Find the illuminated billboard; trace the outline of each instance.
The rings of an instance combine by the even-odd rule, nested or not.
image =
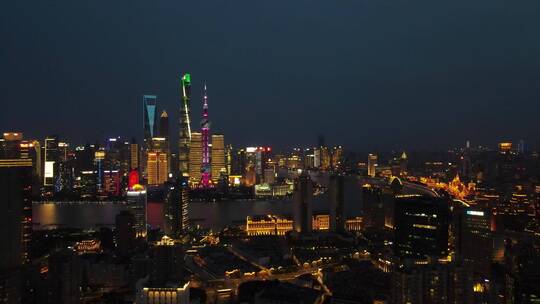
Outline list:
[[[465,212],[469,215],[478,216],[484,216],[484,212],[480,211],[467,210],[469,211]]]
[[[54,161],[46,161],[45,164],[44,170],[44,174],[45,178],[53,178],[54,176]]]

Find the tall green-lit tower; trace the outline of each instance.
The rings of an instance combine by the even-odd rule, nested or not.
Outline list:
[[[179,121],[179,149],[178,154],[179,172],[179,176],[189,176],[189,154],[191,138],[190,115],[189,117],[190,112],[191,88],[191,75],[187,73],[182,76],[180,80],[181,84],[181,103]]]

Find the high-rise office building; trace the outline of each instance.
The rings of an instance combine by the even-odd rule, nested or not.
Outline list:
[[[201,187],[209,187],[211,180],[211,171],[210,148],[210,124],[208,110],[208,98],[207,93],[206,84],[204,85],[203,106],[203,117],[201,121],[202,145],[202,156],[201,179]]]
[[[368,176],[373,177],[375,177],[378,158],[377,155],[373,154],[369,154],[368,157]]]
[[[44,171],[43,178],[44,176],[43,185],[46,187],[53,187],[58,176],[58,171],[60,159],[59,147],[58,146],[59,142],[57,136],[49,136],[45,138],[44,147]]]
[[[189,218],[188,214],[189,192],[188,182],[186,177],[178,177],[178,179],[167,182],[163,212],[164,222],[164,231],[166,235],[175,238],[188,229],[188,224]]]
[[[20,145],[23,149],[25,144],[28,145],[28,157],[21,155],[22,158],[28,158],[32,159],[34,175],[36,177],[39,182],[39,184],[42,182],[43,178],[42,160],[41,153],[41,145],[39,141],[37,140],[30,140],[26,142],[24,142]]]
[[[178,157],[179,175],[188,176],[190,171],[189,166],[190,145],[192,140],[192,134],[190,124],[190,112],[191,104],[190,106],[191,92],[191,79],[190,74],[184,74],[181,78],[181,99],[179,125],[179,146]]]
[[[408,163],[408,158],[407,154],[403,151],[400,158],[399,162],[400,168],[400,174],[401,176],[405,176],[409,173],[407,171],[408,169],[407,165]]]
[[[133,138],[130,144],[130,158],[129,162],[130,166],[130,170],[138,169],[139,167],[139,146],[136,142],[135,138]]]
[[[342,232],[345,230],[344,207],[344,176],[342,175],[335,174],[330,177],[329,186],[330,208],[330,231],[335,232]]]
[[[160,116],[159,123],[158,136],[166,139],[167,141],[169,138],[169,120],[168,113],[164,110],[163,110]]]
[[[201,180],[202,157],[202,134],[199,132],[191,132],[191,141],[189,151],[189,177],[190,185],[198,185]]]
[[[271,147],[246,147],[246,150],[239,150],[242,165],[246,174],[252,176],[253,183],[262,183],[264,180],[264,172],[268,165],[268,161],[270,158],[271,151]],[[250,180],[249,178],[245,180]],[[251,182],[247,184],[252,184]],[[298,160],[297,158],[294,160]]]
[[[233,148],[230,144],[225,147],[225,159],[226,169],[226,173],[229,177],[232,173],[233,169]]]
[[[153,137],[157,137],[158,133],[157,132],[158,125],[157,121],[158,117],[157,110],[157,96],[153,95],[143,95],[143,123],[144,133],[145,149],[150,148],[151,144],[151,140]]]
[[[165,111],[163,111],[160,117],[159,137],[165,139],[165,142],[164,142],[162,147],[160,147],[163,152],[166,153],[167,157],[168,169],[168,173],[171,173],[170,164],[171,163],[170,158],[170,152],[171,154],[170,145],[169,123],[168,113]]]
[[[476,271],[485,275],[488,275],[494,251],[494,241],[493,234],[491,230],[491,208],[485,208],[473,207],[463,204],[459,201],[454,201],[454,206],[452,212],[452,237],[454,245],[454,250],[457,256],[471,263]]]
[[[321,164],[320,168],[325,171],[330,169],[331,167],[331,152],[327,147],[323,146],[324,147],[320,147],[320,158]]]
[[[141,184],[136,184],[127,191],[126,202],[127,200],[128,210],[134,215],[135,221],[134,227],[136,232],[136,237],[141,238],[146,238],[147,232],[147,194],[146,190]]]
[[[226,165],[225,160],[225,154],[224,135],[220,134],[212,134],[211,161],[211,171],[212,181],[215,185],[219,180],[221,175],[227,173]]]
[[[343,150],[342,146],[336,146],[332,148],[331,162],[331,166],[332,170],[338,170],[342,168],[343,154]]]
[[[28,261],[28,252],[32,229],[32,214],[31,195],[32,173],[32,160],[16,158],[17,159],[0,159],[0,193],[2,204],[0,204],[0,231],[3,231],[4,237],[3,243],[0,247],[0,300],[5,300],[5,303],[18,303],[20,300],[20,266]]]
[[[104,166],[104,160],[106,155],[106,151],[102,148],[99,149],[94,152],[94,163],[96,174],[97,174],[96,179],[96,184],[97,192],[101,193],[103,190],[103,186]]]
[[[157,102],[157,96],[153,95],[143,95],[143,127],[144,133],[143,142],[140,165],[141,165],[140,171],[145,178],[147,174],[147,167],[146,169],[147,162],[146,158],[149,151],[152,147],[152,138],[158,136],[158,123]]]
[[[310,233],[312,230],[312,205],[313,187],[313,183],[311,179],[305,171],[295,180],[293,196],[294,216],[294,230],[299,233]]]
[[[152,148],[148,150],[146,160],[147,158],[147,163],[146,167],[147,173],[147,185],[160,185],[166,182],[168,178],[169,174],[169,155],[167,149],[167,139],[159,137],[153,137],[152,140]]]
[[[168,177],[168,165],[167,154],[160,152],[148,152],[147,157],[147,185],[160,185],[167,181]]]
[[[443,257],[447,255],[448,251],[449,227],[449,204],[448,200],[444,198],[415,195],[404,195],[395,197],[394,218],[394,229],[395,233],[394,244],[395,252],[398,256],[406,258],[414,258],[423,259],[429,257]]]
[[[118,196],[121,194],[120,191],[120,171],[118,170],[104,170],[103,173],[103,189],[102,193],[105,195]]]
[[[313,153],[314,160],[314,164],[313,164],[315,168],[320,168],[321,166],[321,150],[318,146],[317,148],[314,148]]]

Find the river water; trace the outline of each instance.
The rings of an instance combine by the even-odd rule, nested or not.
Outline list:
[[[33,212],[34,229],[45,229],[53,227],[69,227],[87,229],[97,228],[102,226],[113,227],[116,214],[127,208],[126,204],[109,202],[101,203],[50,203],[33,203]],[[292,199],[284,200],[257,200],[235,201],[223,201],[212,203],[194,202],[190,204],[188,210],[190,219],[195,223],[205,228],[219,229],[229,225],[244,223],[247,216],[254,215],[274,214],[281,215],[292,215]],[[345,179],[345,217],[353,217],[361,214],[361,188],[360,181],[353,175]],[[157,202],[148,202],[147,208],[148,222],[152,227],[161,227],[162,223],[161,212],[164,204]],[[328,213],[328,202],[327,195],[323,194],[315,197],[313,201],[313,211],[319,213]]]

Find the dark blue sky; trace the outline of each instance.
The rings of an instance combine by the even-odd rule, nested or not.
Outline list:
[[[314,144],[318,133],[324,133],[328,144],[342,144],[351,149],[363,150],[401,148],[442,148],[463,143],[468,138],[475,144],[492,144],[503,139],[515,140],[522,138],[535,147],[540,141],[540,0],[465,0],[443,1],[424,0],[256,1],[251,0],[173,1],[3,1],[0,7],[0,130],[21,130],[33,138],[55,133],[75,142],[93,141],[115,135],[142,136],[141,94],[156,94],[173,119],[171,129],[175,133],[178,107],[178,74],[187,71],[191,72],[193,81],[193,121],[199,122],[202,81],[207,80],[213,130],[225,134],[227,141],[240,145],[257,144],[283,145]]]

